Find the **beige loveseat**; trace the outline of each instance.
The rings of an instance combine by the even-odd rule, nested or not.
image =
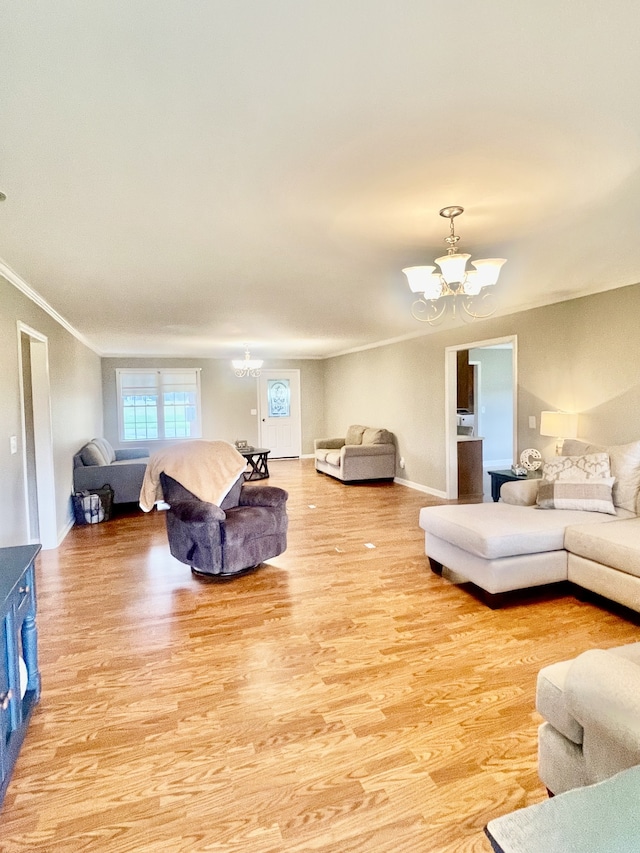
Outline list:
[[[393,434],[385,429],[374,428],[358,425],[353,425],[348,428],[345,438],[315,439],[315,464],[316,470],[346,482],[383,479],[394,479],[396,471],[396,448]]]
[[[606,650],[592,649],[571,660],[554,663],[540,670],[537,681],[536,708],[544,719],[538,734],[538,770],[540,778],[549,790],[555,794],[601,781],[640,763],[640,642]]]
[[[503,484],[499,503],[426,507],[420,511],[419,525],[425,530],[425,550],[433,571],[440,574],[444,566],[483,590],[486,603],[493,607],[500,606],[506,592],[568,580],[575,584],[640,612],[640,441],[624,445],[604,447],[571,440],[563,442],[563,457],[582,459],[604,454],[608,457],[611,476],[615,478],[609,502],[596,500],[591,509],[544,509],[537,506],[538,492],[545,480],[528,480]]]

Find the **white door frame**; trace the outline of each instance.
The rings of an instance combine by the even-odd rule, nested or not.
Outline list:
[[[49,368],[48,337],[19,321],[17,325],[18,343],[18,365],[21,417],[25,510],[29,543],[40,542],[44,550],[58,547],[58,540],[56,522],[56,502],[55,487]],[[23,334],[29,338],[30,346],[31,394],[32,396],[38,519],[38,530],[32,529],[31,515],[29,507],[29,485],[27,463],[27,442],[25,406],[25,392],[23,372],[22,339]]]
[[[518,418],[517,413],[517,391],[518,387],[517,368],[517,335],[503,337],[467,343],[446,347],[445,352],[445,442],[446,464],[446,499],[453,500],[458,499],[457,427],[457,351],[494,346],[500,344],[510,343],[513,349],[512,372],[513,420],[513,451],[515,456],[517,445]]]
[[[301,390],[300,369],[271,369],[263,369],[258,379],[257,387],[258,405],[258,424],[259,444],[262,448],[266,446],[266,439],[263,434],[263,422],[266,414],[263,410],[263,384],[269,379],[276,379],[285,378],[296,384],[297,388],[297,403],[295,406],[295,415],[297,419],[298,428],[297,433],[297,439],[300,457],[302,454],[302,434],[301,411]]]

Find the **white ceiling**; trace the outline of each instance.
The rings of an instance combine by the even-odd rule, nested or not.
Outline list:
[[[0,187],[8,196],[0,208],[0,258],[103,355],[241,356],[246,340],[254,356],[317,357],[430,329],[410,317],[411,296],[401,267],[429,262],[442,253],[449,223],[437,214],[443,205],[463,204],[466,213],[455,222],[461,249],[477,257],[507,257],[496,292],[499,314],[640,282],[640,4],[635,0],[487,0],[457,4],[433,0],[59,0],[5,0],[0,33]]]

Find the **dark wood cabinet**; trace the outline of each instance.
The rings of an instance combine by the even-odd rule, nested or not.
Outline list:
[[[457,406],[458,410],[463,409],[474,414],[475,407],[474,366],[469,364],[469,350],[462,350],[457,352]]]
[[[482,500],[483,494],[483,474],[482,439],[462,439],[457,442],[458,458],[458,498]]]

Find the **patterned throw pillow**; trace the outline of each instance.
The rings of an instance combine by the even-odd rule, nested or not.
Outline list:
[[[607,478],[611,476],[609,457],[608,453],[602,452],[578,456],[557,456],[545,460],[543,468],[543,480],[548,482],[563,481],[583,481],[595,478]]]
[[[563,450],[567,455],[607,452],[610,459],[611,473],[616,479],[613,489],[614,504],[618,507],[640,515],[640,441],[620,445],[600,446],[586,443],[575,440],[565,440]]]
[[[612,499],[612,489],[615,478],[609,477],[575,481],[568,480],[540,481],[536,503],[539,509],[555,509],[578,510],[605,513],[615,515],[616,511]]]

